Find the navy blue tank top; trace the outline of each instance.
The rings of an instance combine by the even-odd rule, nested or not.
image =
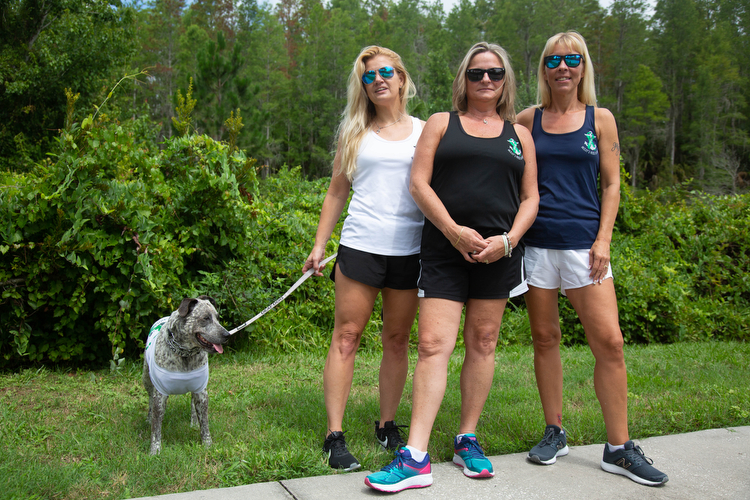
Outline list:
[[[532,133],[536,149],[540,203],[536,220],[524,236],[526,245],[542,248],[562,250],[589,249],[593,244],[599,229],[601,208],[598,190],[599,156],[595,125],[595,107],[586,106],[584,125],[577,131],[561,134],[552,134],[544,131],[541,123],[542,109],[535,109]]]
[[[448,127],[437,148],[434,159],[431,186],[455,222],[474,229],[485,238],[502,234],[510,230],[520,205],[520,187],[525,165],[522,148],[512,123],[505,120],[501,136],[492,138],[483,138],[471,136],[464,131],[457,113],[451,112]],[[421,259],[443,258],[456,252],[453,244],[426,218],[422,234]]]

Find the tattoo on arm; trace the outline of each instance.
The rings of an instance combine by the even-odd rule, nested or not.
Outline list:
[[[616,142],[614,142],[612,147],[611,150],[611,151],[616,152],[619,154],[620,150],[620,147],[618,143]]]

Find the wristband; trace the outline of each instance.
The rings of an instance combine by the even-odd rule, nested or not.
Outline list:
[[[507,232],[506,232],[502,235],[507,239],[508,245],[508,246],[506,254],[507,257],[512,257],[512,251],[513,249],[511,237],[509,236]]]

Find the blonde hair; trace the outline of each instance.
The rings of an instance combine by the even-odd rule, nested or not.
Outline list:
[[[583,61],[584,67],[583,76],[578,86],[578,97],[579,101],[587,105],[596,106],[596,97],[594,68],[592,62],[585,40],[582,35],[575,31],[568,31],[559,33],[549,38],[540,57],[538,72],[537,104],[542,108],[548,108],[551,104],[551,94],[549,85],[545,78],[545,71],[544,58],[552,53],[555,49],[556,45],[561,44],[565,46],[570,50],[583,56]]]
[[[357,158],[361,143],[376,115],[375,107],[368,97],[362,78],[368,60],[379,55],[383,55],[391,59],[394,68],[402,78],[404,84],[399,90],[401,114],[406,114],[406,109],[409,99],[416,94],[415,86],[404,65],[400,56],[392,50],[378,46],[369,46],[364,48],[356,58],[348,80],[347,102],[338,131],[338,142],[337,146],[340,156],[340,171],[333,174],[342,173],[351,181],[357,166]]]
[[[460,112],[466,112],[468,108],[466,85],[466,72],[473,57],[480,53],[491,52],[496,55],[505,69],[504,84],[503,91],[496,105],[496,110],[500,117],[512,123],[516,122],[515,102],[516,90],[516,82],[514,73],[510,63],[510,58],[507,52],[500,45],[484,42],[480,42],[472,46],[465,56],[460,65],[453,83],[453,92],[452,101],[453,109]]]

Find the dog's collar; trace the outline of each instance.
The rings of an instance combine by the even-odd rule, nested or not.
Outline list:
[[[167,331],[168,335],[166,339],[166,343],[169,349],[174,353],[182,357],[188,357],[193,356],[197,354],[201,351],[200,347],[190,349],[186,349],[177,343],[174,338],[173,333],[169,327],[167,327]]]

